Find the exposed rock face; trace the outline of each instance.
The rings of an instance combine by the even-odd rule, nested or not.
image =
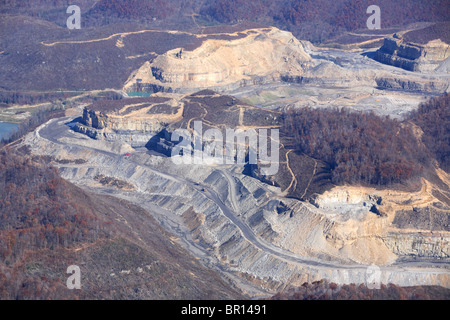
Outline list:
[[[245,164],[241,171],[270,185],[280,187],[290,196],[307,200],[311,194],[324,191],[332,186],[323,175],[320,183],[311,181],[312,177],[302,173],[307,172],[313,175],[315,170],[327,172],[326,165],[280,146],[284,146],[283,138],[279,136],[279,129],[283,122],[282,112],[258,108],[247,104],[231,96],[220,95],[211,90],[204,90],[194,94],[183,96],[170,95],[174,100],[162,102],[152,100],[163,96],[137,100],[130,99],[97,103],[85,108],[82,121],[74,126],[75,131],[85,134],[94,139],[112,142],[123,142],[135,147],[146,147],[170,157],[173,152],[191,157],[201,154],[202,160],[220,163],[234,163],[238,161]],[[191,135],[182,143],[172,136],[175,130],[180,135],[179,128]],[[195,130],[201,136],[194,141],[192,134]],[[230,145],[230,141],[237,141],[238,148]],[[171,116],[166,113],[173,109]],[[300,178],[293,179],[297,174]],[[151,118],[148,112],[153,112]]]
[[[389,233],[385,239],[383,239],[387,247],[398,256],[430,257],[449,258],[450,254],[449,237],[443,237],[442,235],[424,234],[415,234]]]
[[[307,86],[345,88],[363,87],[381,89],[439,93],[448,91],[448,79],[422,74],[413,77],[409,74],[393,72],[392,68],[371,63],[365,56],[325,49],[315,48],[310,42],[297,40],[291,33],[273,27],[242,30],[231,34],[196,35],[199,45],[194,49],[181,47],[167,51],[144,63],[129,76],[123,87],[125,92],[160,92],[191,93],[205,89],[212,89],[217,92],[226,93],[246,87],[288,82]],[[447,70],[449,52],[447,44],[438,39],[425,44],[407,43],[401,39],[387,38],[384,45],[376,54],[376,59],[381,62],[414,71],[431,71],[437,68],[440,76]]]
[[[302,75],[304,71],[310,64],[311,58],[304,50],[302,43],[295,38],[291,33],[274,28],[252,29],[241,32],[243,37],[236,39],[208,39],[198,48],[192,51],[186,51],[181,48],[171,50],[146,63],[133,74],[129,78],[124,87],[125,91],[148,90],[187,92],[204,88],[229,89],[252,84],[260,84],[280,81],[280,75],[286,75],[297,76]]]
[[[126,142],[133,147],[142,147],[146,145],[150,139],[162,130],[167,123],[177,120],[181,117],[182,109],[175,100],[167,98],[155,97],[138,99],[101,102],[92,104],[84,109],[81,123],[76,123],[73,127],[75,131],[83,133],[94,139],[101,140]]]
[[[375,59],[380,62],[402,68],[406,70],[412,71],[429,72],[434,70],[440,66],[450,55],[449,45],[439,39],[431,41],[426,44],[419,44],[406,42],[400,38],[385,38],[383,46],[376,52]]]
[[[399,77],[387,76],[383,76],[375,79],[376,83],[379,88],[388,89],[408,91],[419,92],[445,92],[448,90],[449,84],[446,82],[438,80],[426,79],[412,76],[408,77]]]
[[[396,210],[437,202],[426,187],[415,194],[405,192],[355,187],[337,187],[315,200],[319,208],[295,199],[284,198],[276,188],[271,188],[255,179],[240,174],[238,168],[197,165],[179,166],[166,159],[138,152],[131,155],[132,162],[126,157],[115,157],[76,145],[80,136],[64,139],[65,143],[54,143],[46,140],[45,127],[40,134],[29,134],[24,142],[36,153],[52,154],[56,157],[85,157],[86,163],[82,166],[76,167],[69,165],[57,164],[64,178],[86,186],[93,185],[99,175],[129,182],[140,192],[132,193],[111,186],[114,193],[153,209],[157,219],[164,225],[179,230],[181,236],[188,231],[195,244],[195,250],[202,249],[218,260],[222,268],[265,288],[278,290],[288,283],[295,285],[322,279],[338,283],[366,283],[366,264],[358,267],[358,263],[380,265],[381,282],[402,285],[433,284],[449,287],[449,276],[445,269],[427,269],[389,265],[398,256],[409,255],[431,257],[445,257],[442,252],[448,251],[448,233],[444,231],[429,240],[425,234],[422,240],[416,230],[398,230],[390,225]],[[312,258],[312,263],[298,263],[275,254],[281,250],[286,254]],[[375,204],[386,214],[381,216],[368,211]],[[326,267],[314,264],[315,258],[330,264]],[[255,242],[243,226],[247,226],[259,241]],[[260,250],[258,242],[273,249],[269,251]],[[235,217],[231,220],[225,206],[234,211]],[[191,180],[193,184],[183,183],[183,179]],[[350,267],[339,267],[341,263]],[[242,222],[237,225],[234,220]],[[91,140],[89,144],[97,143]]]
[[[395,256],[400,257],[431,258],[448,259],[450,255],[448,242],[450,238],[448,226],[448,207],[427,192],[437,187],[424,179],[422,189],[414,193],[389,190],[376,190],[371,188],[355,187],[337,187],[315,198],[315,204],[318,208],[326,211],[328,217],[339,222],[340,226],[329,228],[327,240],[332,242],[335,247],[342,245],[342,251],[356,259],[372,259],[382,257],[377,263],[385,262]],[[378,217],[367,212],[375,205],[382,215]],[[350,247],[346,244],[353,242]]]

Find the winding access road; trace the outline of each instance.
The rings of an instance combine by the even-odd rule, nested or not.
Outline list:
[[[322,268],[330,270],[352,270],[358,272],[365,272],[369,266],[357,264],[353,265],[345,265],[335,262],[323,261],[308,257],[300,256],[267,242],[256,235],[252,229],[239,217],[236,211],[238,207],[235,192],[235,183],[230,175],[220,170],[229,184],[231,201],[233,208],[229,208],[220,198],[217,192],[210,186],[191,181],[183,177],[173,175],[137,161],[130,157],[125,158],[120,154],[102,150],[92,147],[82,146],[84,148],[94,151],[121,161],[127,161],[141,167],[167,179],[186,185],[197,190],[199,195],[203,195],[216,204],[220,209],[226,218],[230,220],[248,242],[259,249],[281,260],[307,267]],[[74,134],[66,123],[70,122],[73,118],[67,117],[65,118],[53,119],[38,128],[34,133],[38,137],[60,145],[67,145],[67,143],[59,141],[60,138],[65,137],[74,138]],[[428,271],[432,273],[450,273],[446,268],[449,265],[444,262],[433,262],[432,264],[420,262],[403,262],[395,265],[380,267],[381,271],[390,271],[392,272],[405,271],[410,268],[425,267],[426,269],[420,270],[421,273]]]

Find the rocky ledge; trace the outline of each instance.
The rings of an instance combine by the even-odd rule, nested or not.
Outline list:
[[[82,133],[94,139],[101,140],[126,142],[133,147],[142,147],[146,145],[151,138],[157,134],[169,123],[178,120],[181,116],[182,110],[177,101],[169,98],[161,97],[149,97],[146,98],[100,101],[85,107],[80,121],[75,123],[73,127],[74,131]]]
[[[383,46],[380,49],[376,51],[375,60],[386,64],[405,69],[405,70],[423,72],[431,72],[437,69],[448,59],[450,54],[449,45],[439,39],[437,39],[430,41],[425,44],[421,44],[405,41],[400,35],[394,35],[394,37],[385,38]]]

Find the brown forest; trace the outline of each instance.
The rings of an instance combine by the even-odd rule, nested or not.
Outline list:
[[[448,0],[432,0],[428,1],[414,0],[401,0],[397,1],[381,0],[375,2],[367,0],[338,0],[334,1],[324,0],[277,0],[273,1],[261,0],[252,1],[236,0],[215,0],[205,4],[201,12],[204,16],[225,23],[254,20],[263,22],[275,23],[277,27],[289,30],[297,37],[315,42],[321,42],[340,32],[366,28],[366,22],[370,14],[366,13],[367,8],[373,4],[379,5],[381,12],[381,27],[386,28],[421,21],[445,21],[449,20]]]
[[[402,125],[399,121],[387,117],[383,118],[371,113],[361,113],[349,111],[345,109],[319,109],[303,108],[295,111],[291,110],[285,115],[285,135],[293,137],[294,142],[294,148],[312,157],[327,162],[332,170],[332,181],[337,184],[347,183],[352,184],[361,184],[383,185],[404,182],[411,178],[419,175],[425,166],[429,165],[428,153],[415,137],[410,127]]]
[[[450,299],[450,290],[442,287],[432,286],[422,286],[400,287],[393,284],[386,285],[382,284],[378,287],[369,287],[363,284],[357,285],[353,284],[345,285],[340,285],[322,280],[311,283],[304,283],[301,287],[292,288],[284,292],[277,293],[270,300],[430,300],[441,299],[446,300]]]
[[[65,290],[62,281],[50,274],[34,274],[33,270],[41,264],[27,264],[39,257],[42,264],[51,256],[51,252],[60,254],[56,261],[64,261],[62,250],[72,247],[77,244],[85,245],[101,239],[109,239],[114,234],[109,222],[98,219],[80,197],[82,193],[76,188],[60,178],[56,169],[46,165],[42,158],[28,158],[17,155],[10,149],[3,148],[0,152],[0,192],[2,196],[0,200],[0,299],[60,299],[75,298],[74,293],[69,290]]]
[[[101,237],[108,236],[104,222],[97,219],[86,205],[79,201],[75,201],[72,192],[72,187],[59,176],[56,169],[41,162],[34,162],[29,158],[20,157],[5,149],[0,152],[0,193],[2,197],[0,201],[0,260],[7,265],[13,265],[24,253],[29,248],[48,248],[67,247],[77,242],[95,241]],[[39,157],[34,159],[39,161]]]
[[[171,27],[184,29],[191,27],[196,27],[198,22],[208,25],[222,23],[235,23],[249,21],[254,21],[292,31],[297,38],[318,42],[324,41],[343,31],[348,31],[365,28],[369,15],[366,10],[374,1],[366,0],[259,0],[252,1],[236,0],[102,0],[80,0],[76,3],[81,7],[83,18],[83,26],[95,26],[126,21],[137,21],[143,23],[154,22],[154,19],[172,23]],[[380,0],[375,3],[381,8],[381,28],[385,28],[423,21],[431,22],[450,21],[450,12],[448,8],[448,0],[400,0],[396,1]],[[66,0],[38,0],[34,1],[14,0],[0,0],[0,13],[19,13],[31,15],[54,22],[60,25],[65,25],[66,19],[65,9],[73,2]],[[194,13],[200,14],[195,22],[190,17]]]
[[[410,114],[409,120],[419,126],[423,132],[422,139],[423,142],[435,157],[442,169],[446,170],[448,172],[450,169],[450,94],[447,93],[439,97],[434,98],[427,102],[420,105],[418,109]]]
[[[381,117],[371,113],[354,112],[344,109],[320,109],[304,108],[296,110],[289,109],[285,116],[284,134],[293,141],[293,148],[310,156],[328,163],[332,171],[332,179],[334,183],[382,185],[397,183],[406,183],[409,179],[422,175],[425,169],[433,167],[433,161],[437,160],[440,167],[448,172],[450,168],[450,94],[445,94],[420,105],[418,109],[410,114],[405,120],[401,121],[387,117]],[[418,127],[422,133],[418,134],[413,131]]]

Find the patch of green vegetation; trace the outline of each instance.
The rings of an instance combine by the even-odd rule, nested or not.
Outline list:
[[[241,98],[241,101],[247,104],[253,105],[257,105],[261,104],[261,99],[257,96],[250,96],[252,97]]]
[[[277,95],[270,91],[263,91],[259,93],[259,94],[242,98],[242,101],[249,104],[254,105],[260,105],[271,104],[279,99],[280,97],[281,96]]]
[[[132,92],[128,93],[128,96],[133,97],[149,97],[153,94],[152,93],[140,92]]]
[[[341,44],[333,42],[329,42],[331,43],[324,43],[314,44],[318,47],[320,48],[324,48],[341,49],[339,50],[345,49],[345,46]]]
[[[41,263],[34,261],[35,262],[30,262],[30,263],[26,265],[26,268],[27,272],[33,273],[34,271],[38,271],[43,268],[42,267]]]
[[[269,91],[270,92],[265,92],[261,94],[261,96],[263,100],[268,102],[271,101],[281,98],[279,96]]]

